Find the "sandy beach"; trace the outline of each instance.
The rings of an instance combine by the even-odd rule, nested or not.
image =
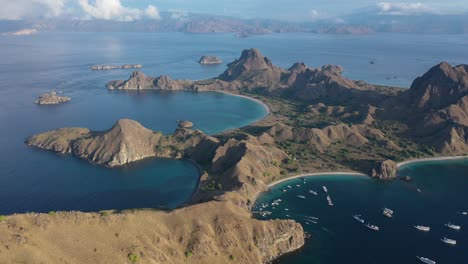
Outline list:
[[[449,156],[447,157],[439,157],[429,158],[413,159],[397,163],[397,167],[400,168],[400,167],[414,163],[426,162],[433,161],[455,160],[464,159],[468,159],[468,156]]]
[[[216,92],[222,93],[230,95],[244,98],[249,100],[254,101],[262,105],[265,110],[267,111],[267,115],[269,115],[271,112],[268,106],[263,102],[257,99],[244,95],[232,93],[224,91],[213,91]]]
[[[276,181],[273,182],[267,185],[268,187],[269,188],[270,188],[280,183],[293,179],[304,177],[309,177],[327,175],[338,175],[357,176],[363,176],[367,177],[367,175],[361,173],[353,172],[342,172],[339,171],[335,172],[325,172],[311,173],[296,175],[289,177]]]

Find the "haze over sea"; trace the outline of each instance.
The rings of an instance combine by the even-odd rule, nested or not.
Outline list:
[[[30,148],[23,141],[32,134],[66,126],[85,127],[95,130],[108,130],[119,118],[132,118],[151,129],[171,133],[175,128],[177,119],[193,120],[198,129],[211,134],[248,124],[263,117],[266,113],[262,106],[250,100],[218,93],[179,93],[107,91],[104,84],[111,79],[127,79],[133,70],[91,71],[87,68],[94,64],[142,63],[145,74],[154,75],[166,74],[174,78],[202,79],[216,76],[224,71],[225,64],[214,66],[200,66],[197,61],[201,55],[217,55],[227,64],[237,58],[243,49],[255,47],[280,67],[288,67],[300,60],[315,68],[324,64],[338,64],[343,66],[347,77],[378,84],[408,87],[414,79],[442,60],[454,64],[467,63],[468,39],[462,35],[431,35],[379,34],[364,36],[348,36],[301,34],[276,34],[237,39],[230,34],[208,35],[169,33],[148,34],[142,33],[43,33],[37,35],[20,37],[0,36],[0,122],[3,126],[0,130],[0,214],[31,211],[72,210],[92,211],[115,208],[120,209],[148,207],[171,208],[179,206],[189,199],[197,184],[198,174],[196,167],[187,161],[147,160],[121,168],[109,169],[93,165],[73,157]],[[284,258],[284,263],[339,263],[348,261],[357,251],[359,257],[352,260],[367,263],[413,263],[416,254],[431,257],[445,263],[461,263],[468,257],[462,249],[466,243],[466,229],[454,234],[442,225],[451,220],[465,227],[468,219],[456,215],[456,211],[467,210],[467,161],[448,161],[426,166],[409,165],[401,171],[414,177],[414,183],[379,183],[366,178],[354,177],[333,177],[307,178],[307,184],[316,189],[325,184],[329,187],[336,206],[330,209],[322,198],[297,199],[302,189],[284,194],[273,191],[260,198],[260,202],[268,202],[280,196],[290,209],[292,218],[304,222],[302,215],[319,216],[319,225],[304,225],[307,231],[313,231],[315,235],[301,252]],[[32,103],[38,94],[56,89],[73,98],[71,102],[57,106],[37,106]],[[368,219],[382,227],[382,232],[373,233],[352,219],[354,213],[361,213]],[[382,219],[380,208],[384,206],[392,207],[397,212],[394,220]],[[460,244],[452,248],[445,247],[440,240],[442,235],[458,238]],[[412,224],[431,225],[435,231],[423,235],[412,228]],[[286,218],[284,211],[275,212],[271,217]],[[422,189],[422,194],[415,191],[416,185]]]

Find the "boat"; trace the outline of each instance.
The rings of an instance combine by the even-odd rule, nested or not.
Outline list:
[[[387,217],[392,218],[393,216],[393,212],[394,214],[393,210],[386,208],[384,208],[383,211],[383,215]]]
[[[428,258],[422,257],[417,256],[418,259],[422,262],[428,264],[436,264],[436,262]]]
[[[458,214],[464,215],[468,215],[468,212],[458,212]]]
[[[377,231],[379,231],[380,230],[378,226],[370,224],[371,223],[366,224],[365,226],[372,230]]]
[[[306,197],[302,195],[298,195],[297,197],[301,199],[306,199]]]
[[[330,196],[327,196],[328,205],[331,206],[333,206],[333,202],[331,200]]]
[[[314,195],[318,195],[318,193],[312,190],[309,190],[309,194],[310,193]]]
[[[445,236],[442,240],[441,238],[441,241],[447,244],[454,245],[458,244],[457,243],[456,240],[446,238]]]
[[[357,221],[363,224],[364,224],[364,219],[361,218],[361,215],[354,215],[353,218]]]
[[[291,188],[293,188],[289,185],[286,187]]]
[[[283,192],[287,192],[287,190],[285,189],[283,189]]]
[[[445,224],[446,226],[452,229],[456,230],[460,230],[462,228],[458,225],[451,224],[450,222],[447,224]]]
[[[301,187],[298,183],[296,186],[297,187]]]
[[[422,192],[421,189],[418,188],[417,190],[418,192]]]
[[[415,228],[421,231],[427,232],[430,231],[430,227],[417,225],[413,227],[415,227]]]
[[[323,188],[324,192],[328,192],[328,190],[325,186],[321,187]]]

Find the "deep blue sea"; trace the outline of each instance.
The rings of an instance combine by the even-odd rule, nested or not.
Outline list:
[[[53,210],[76,210],[87,211],[149,207],[164,208],[175,208],[189,199],[198,181],[197,169],[189,162],[158,159],[149,159],[120,168],[111,169],[93,165],[74,157],[31,148],[24,144],[24,140],[32,134],[67,126],[85,127],[97,130],[109,129],[119,118],[132,118],[151,129],[171,133],[176,127],[175,119],[188,119],[194,121],[196,127],[210,134],[246,125],[265,116],[265,110],[253,101],[218,93],[156,92],[141,92],[109,91],[104,87],[108,80],[128,78],[133,70],[91,71],[87,68],[94,64],[140,63],[144,65],[143,71],[150,75],[168,74],[174,78],[202,79],[216,76],[224,71],[226,65],[202,66],[196,63],[200,56],[208,54],[219,56],[227,64],[238,57],[242,49],[255,47],[279,66],[288,67],[298,60],[315,67],[325,64],[338,64],[344,67],[346,76],[378,84],[409,87],[413,79],[441,61],[457,64],[468,62],[468,37],[464,35],[432,35],[380,34],[365,36],[345,36],[302,34],[276,34],[238,39],[231,34],[212,35],[169,33],[148,34],[144,33],[42,33],[37,35],[20,37],[0,36],[0,215],[27,211],[46,212]],[[307,231],[313,234],[301,251],[282,258],[280,263],[417,263],[416,255],[429,257],[441,263],[466,263],[468,218],[455,213],[468,210],[467,161],[411,165],[402,169],[401,173],[410,174],[415,180],[411,183],[381,183],[362,177],[321,177],[307,178],[305,186],[286,193],[278,190],[285,186],[280,185],[260,198],[259,202],[269,202],[280,197],[284,201],[270,218],[293,218],[303,223]],[[38,94],[56,89],[73,98],[71,102],[57,106],[38,106],[32,103]],[[327,206],[322,192],[318,197],[310,197],[304,190],[311,188],[319,190],[322,185],[328,185],[335,207]],[[380,232],[372,232],[352,219],[352,215],[358,213],[381,228]],[[395,210],[395,219],[382,218],[381,209],[384,205]],[[454,247],[445,246],[440,240],[441,236],[457,239],[459,244]],[[460,232],[449,231],[444,225],[448,220],[463,226]],[[432,229],[427,235],[412,228],[413,224],[430,225]],[[318,224],[305,224],[303,216],[319,217]],[[305,193],[307,200],[297,199],[299,193]],[[290,185],[303,184],[302,180],[294,180]],[[290,209],[287,217],[284,208]]]

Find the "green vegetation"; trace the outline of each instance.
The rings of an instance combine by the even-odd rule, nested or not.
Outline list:
[[[229,258],[231,261],[235,261],[235,256],[234,255],[230,255]]]
[[[51,211],[48,213],[51,217],[52,216],[56,215],[56,212],[55,211]]]
[[[184,251],[186,252],[184,253],[186,258],[191,258],[193,254],[194,253],[190,250],[186,250],[188,251]]]
[[[223,189],[223,185],[221,183],[217,183],[214,181],[210,181],[212,182],[206,183],[204,184],[201,189],[205,191],[210,191],[221,190]]]
[[[138,263],[140,260],[140,255],[133,253],[129,253],[128,256],[129,261],[132,263]]]
[[[6,218],[4,215],[0,215],[0,223],[4,221]]]
[[[101,216],[109,216],[111,213],[108,211],[100,211]]]

